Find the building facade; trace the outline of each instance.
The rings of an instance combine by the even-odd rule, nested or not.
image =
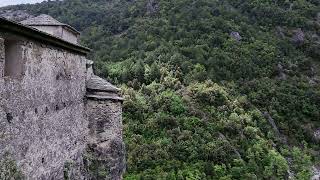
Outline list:
[[[46,15],[41,16],[19,23],[0,18],[0,157],[2,161],[0,169],[2,176],[8,176],[10,168],[6,168],[5,159],[11,159],[16,167],[15,171],[20,172],[23,179],[120,179],[125,168],[124,157],[124,147],[122,139],[122,99],[117,88],[104,80],[94,75],[92,68],[92,61],[87,60],[86,56],[90,50],[77,44],[79,33],[69,26],[61,23]]]

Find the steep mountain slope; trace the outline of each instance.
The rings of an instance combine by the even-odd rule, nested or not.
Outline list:
[[[124,106],[125,133],[128,163],[127,179],[283,179],[290,177],[298,179],[308,179],[312,174],[312,166],[316,168],[320,160],[319,134],[320,128],[320,87],[319,83],[320,51],[320,3],[316,0],[282,1],[258,0],[197,0],[177,0],[173,1],[161,0],[67,0],[60,2],[45,2],[40,4],[15,6],[4,8],[12,10],[25,10],[33,15],[48,14],[74,26],[83,32],[82,43],[94,49],[91,57],[95,60],[97,73],[122,86],[126,100]]]

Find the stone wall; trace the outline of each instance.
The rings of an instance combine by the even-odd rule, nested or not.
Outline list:
[[[23,64],[23,73],[21,77],[3,77],[3,64],[4,56],[3,40],[12,35],[0,32],[0,52],[0,157],[5,154],[10,154],[17,163],[17,165],[27,179],[63,179],[66,175],[65,170],[71,163],[82,163],[82,154],[86,147],[88,134],[88,123],[85,111],[84,99],[86,90],[85,86],[86,72],[86,57],[57,48],[20,37],[19,42],[21,49]],[[80,173],[75,171],[81,171],[80,165],[77,165],[78,169],[71,171],[73,177]],[[81,179],[86,178],[79,175],[76,179]],[[5,59],[6,62],[11,59]]]
[[[104,179],[117,180],[121,179],[123,174],[125,170],[125,146],[123,142],[122,135],[122,102],[116,100],[106,99],[102,100],[89,98],[87,102],[87,108],[89,123],[89,127],[90,131],[87,152],[85,158],[86,169],[90,169],[94,170],[89,173],[89,178],[95,180]]]
[[[55,36],[62,38],[63,30],[62,26],[32,26],[32,27],[37,29],[39,30]]]
[[[4,51],[5,53],[4,44],[4,38],[3,40],[0,36],[0,78],[3,77],[4,73],[4,62],[5,56]]]
[[[76,44],[78,44],[78,35],[77,35],[73,32],[69,30],[67,29],[69,28],[64,27],[62,33],[62,39],[63,39],[69,42]]]

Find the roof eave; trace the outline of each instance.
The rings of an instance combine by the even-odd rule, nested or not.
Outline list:
[[[9,20],[0,17],[0,31],[3,30],[7,30],[4,32],[10,31],[18,34],[22,36],[28,37],[42,42],[47,43],[66,49],[85,55],[87,55],[91,50],[89,48],[74,44],[57,37],[44,32],[38,30],[34,28]]]

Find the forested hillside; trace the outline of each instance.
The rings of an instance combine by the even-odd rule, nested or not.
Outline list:
[[[82,33],[81,43],[94,49],[90,57],[95,61],[97,73],[122,88],[125,99],[124,106],[124,121],[127,156],[127,171],[125,179],[286,179],[309,179],[320,165],[320,1],[315,0],[87,0],[48,1],[40,4],[12,6],[4,9],[25,10],[32,15],[48,14],[79,29]]]

